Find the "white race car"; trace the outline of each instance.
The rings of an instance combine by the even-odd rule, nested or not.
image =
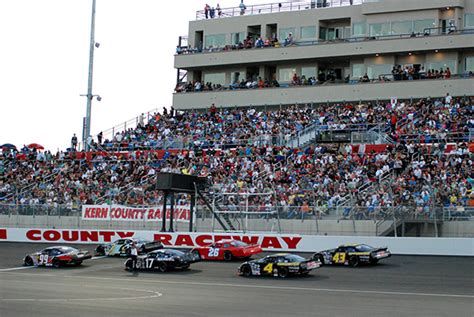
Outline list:
[[[127,238],[125,239],[119,239],[111,243],[98,245],[96,248],[96,255],[109,256],[128,256],[130,248],[134,241],[141,255],[142,254],[163,248],[163,245],[158,241],[151,241],[143,239]]]

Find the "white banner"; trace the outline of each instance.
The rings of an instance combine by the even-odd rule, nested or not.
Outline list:
[[[129,207],[121,205],[82,205],[82,220],[107,221],[147,221],[145,222],[154,221],[161,221],[162,217],[162,210],[163,206],[137,207]],[[189,221],[190,217],[190,205],[176,205],[174,208],[174,220],[179,221]],[[167,205],[166,214],[166,219],[170,219],[171,210]]]
[[[70,243],[94,244],[111,242],[117,239],[130,237],[161,241],[165,247],[192,248],[199,246],[204,246],[223,239],[235,239],[251,244],[259,244],[266,251],[314,252],[333,248],[346,243],[364,243],[376,247],[388,247],[391,252],[395,254],[428,255],[474,256],[473,238],[446,238],[376,237],[348,236],[319,236],[275,234],[269,233],[265,234],[237,233],[222,234],[214,233],[165,233],[157,231],[113,230],[90,230],[56,229],[0,228],[0,241],[19,242]]]

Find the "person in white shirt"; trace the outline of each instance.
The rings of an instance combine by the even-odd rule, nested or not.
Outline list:
[[[132,261],[132,269],[134,272],[137,268],[137,263],[138,249],[135,243],[136,242],[132,242],[130,250],[130,254]]]

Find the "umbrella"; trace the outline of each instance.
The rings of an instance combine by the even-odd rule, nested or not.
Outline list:
[[[5,149],[16,149],[16,146],[12,144],[6,143],[2,145],[1,144],[0,148]]]
[[[29,144],[27,147],[31,149],[44,150],[44,147],[42,145],[35,143],[31,143],[33,144]]]

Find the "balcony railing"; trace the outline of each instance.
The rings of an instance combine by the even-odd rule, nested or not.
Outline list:
[[[239,6],[235,7],[223,8],[219,12],[216,8],[214,18],[224,18],[237,16],[254,15],[273,13],[284,12],[297,11],[313,9],[320,9],[332,7],[338,7],[354,5],[360,5],[365,2],[375,2],[379,0],[315,0],[311,1],[303,1],[279,2],[266,4],[250,5],[246,5],[245,10]],[[204,20],[212,17],[209,11],[207,16],[205,10],[200,10],[196,12],[196,20]]]

